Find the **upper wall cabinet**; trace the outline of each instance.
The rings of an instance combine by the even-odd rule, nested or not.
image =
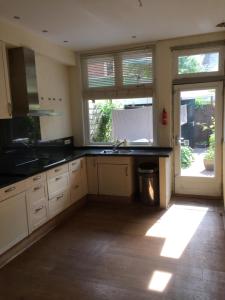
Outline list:
[[[7,59],[6,48],[4,43],[0,41],[0,119],[7,119],[12,117],[11,100],[10,90],[9,81],[9,76]]]

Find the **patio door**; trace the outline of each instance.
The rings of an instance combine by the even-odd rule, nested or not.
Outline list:
[[[182,194],[212,196],[221,196],[222,192],[222,140],[222,121],[223,109],[222,100],[223,86],[221,82],[179,85],[174,87],[174,129],[175,169],[175,194]]]

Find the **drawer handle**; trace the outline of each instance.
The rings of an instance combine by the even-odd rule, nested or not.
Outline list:
[[[57,201],[63,198],[64,194],[61,195],[56,197],[56,199]]]
[[[33,178],[33,181],[37,181],[37,180],[41,179],[41,176],[37,176]]]
[[[62,179],[62,177],[57,177],[56,176],[55,181],[58,181]]]
[[[54,172],[58,172],[62,169],[60,168],[58,168],[54,170]]]
[[[34,186],[33,191],[37,191],[41,189],[42,186],[37,186],[39,187],[35,187]]]
[[[72,165],[73,166],[77,164],[77,162],[73,162]]]
[[[35,214],[42,210],[44,208],[43,204],[40,208],[35,209]]]
[[[14,186],[12,187],[11,187],[5,190],[4,192],[7,193],[12,191],[16,189],[16,187]]]

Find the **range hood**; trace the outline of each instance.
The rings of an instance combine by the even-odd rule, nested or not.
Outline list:
[[[33,50],[23,47],[18,47],[16,48],[11,48],[8,50],[9,66],[10,81],[12,102],[12,113],[13,117],[34,116],[51,116],[62,115],[52,110],[44,110],[40,108],[39,100],[38,95],[37,82],[35,60],[35,54]]]

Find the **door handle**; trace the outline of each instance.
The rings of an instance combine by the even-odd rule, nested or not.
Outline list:
[[[177,146],[182,144],[182,142],[184,138],[183,138],[178,135],[175,137],[175,145],[177,145]]]

